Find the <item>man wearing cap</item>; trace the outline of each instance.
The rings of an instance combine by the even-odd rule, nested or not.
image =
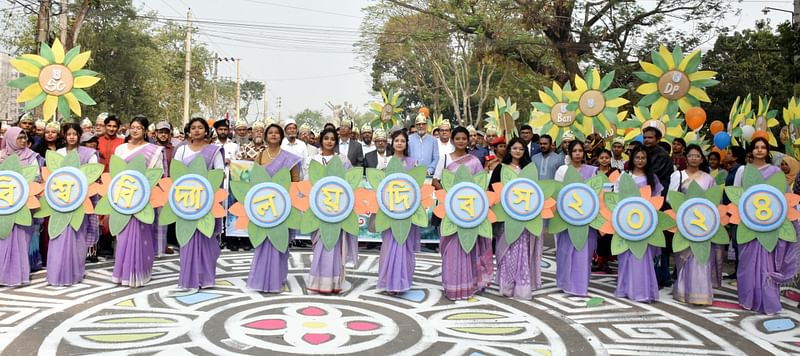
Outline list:
[[[161,121],[155,124],[156,137],[155,142],[156,145],[163,147],[164,157],[166,157],[166,176],[169,176],[169,167],[171,163],[173,155],[174,147],[171,136],[172,130],[170,123],[166,121]]]
[[[235,142],[240,148],[244,145],[250,142],[250,140],[248,137],[248,126],[247,121],[243,119],[238,119],[235,124],[235,135],[233,138],[233,142]]]
[[[426,167],[428,177],[432,176],[439,160],[439,151],[438,140],[432,136],[427,134],[427,118],[421,113],[416,116],[415,122],[416,134],[409,134],[409,155],[416,160],[417,164]]]
[[[108,114],[109,113],[102,113],[97,116],[94,127],[94,133],[98,138],[103,136],[105,132],[105,119],[107,118]]]
[[[35,130],[34,132],[36,136],[43,137],[44,132],[46,127],[46,125],[45,121],[41,119],[37,119],[34,123]]]
[[[365,123],[362,128],[361,133],[362,146],[362,150],[365,155],[370,152],[374,151],[376,149],[376,145],[372,142],[373,140],[373,130],[369,123]]]
[[[252,126],[252,141],[251,141],[244,145],[239,145],[239,148],[236,154],[236,159],[241,160],[254,161],[256,156],[267,147],[266,146],[264,140],[265,123],[257,120]]]
[[[438,144],[438,152],[440,156],[442,156],[454,152],[454,147],[450,139],[452,126],[448,120],[443,120],[439,127],[439,137],[437,142]]]
[[[301,162],[305,162],[309,155],[309,150],[306,143],[300,139],[298,139],[298,127],[294,119],[289,119],[285,120],[284,131],[285,136],[281,144],[281,149],[291,153],[302,159]],[[299,176],[303,178],[304,174],[302,171],[303,165],[298,165],[300,171]]]
[[[624,148],[624,138],[620,137],[615,137],[612,143],[611,148],[612,155],[611,160],[611,167],[616,168],[621,171],[625,171],[625,167],[626,159],[623,154]]]
[[[490,153],[490,154],[494,154],[493,146],[493,142],[497,139],[498,136],[497,131],[494,127],[490,126],[486,126],[485,146],[489,149]]]
[[[313,133],[309,124],[305,123],[300,126],[299,131],[299,140],[305,144],[307,157],[312,157],[318,153],[318,149],[314,146],[313,137]]]
[[[475,132],[475,141],[474,145],[467,153],[474,155],[480,160],[481,163],[485,168],[486,158],[484,158],[490,154],[489,149],[485,147],[484,134],[482,131],[473,129]]]
[[[230,131],[229,121],[225,119],[214,121],[213,126],[217,136],[217,139],[213,142],[217,146],[222,147],[226,166],[234,159],[239,148],[238,144],[229,139]]]
[[[345,153],[348,159],[353,167],[363,167],[364,161],[364,157],[362,147],[360,143],[352,139],[352,134],[353,122],[347,119],[343,119],[339,130],[339,144],[337,153]]]
[[[386,134],[383,130],[379,129],[374,132],[374,142],[375,150],[365,154],[364,165],[365,168],[371,168],[384,169],[388,164],[390,156],[387,155],[387,139]]]
[[[22,130],[28,134],[29,138],[29,144],[32,147],[38,145],[39,137],[35,135],[34,125],[34,121],[30,113],[25,113],[27,114],[22,115],[19,120],[18,125]]]
[[[82,129],[83,133],[95,134],[94,133],[94,126],[91,121],[87,118],[85,118],[81,121],[80,125]]]

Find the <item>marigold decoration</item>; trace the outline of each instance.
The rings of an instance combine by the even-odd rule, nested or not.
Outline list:
[[[226,217],[226,211],[221,204],[228,196],[227,190],[220,189],[224,176],[224,171],[218,169],[208,170],[204,158],[199,154],[188,166],[178,160],[173,160],[170,166],[170,179],[162,179],[159,185],[164,192],[168,192],[168,196],[180,195],[179,189],[192,189],[195,194],[195,202],[208,202],[207,208],[204,203],[202,208],[187,208],[180,212],[176,212],[171,202],[164,205],[159,215],[159,225],[167,225],[175,222],[176,236],[180,246],[185,246],[191,239],[195,231],[199,231],[205,237],[212,239],[215,227],[215,219]],[[175,201],[176,205],[181,201],[179,196]],[[182,202],[192,202],[188,198]]]
[[[97,193],[102,196],[95,209],[96,215],[109,215],[109,228],[112,235],[118,235],[128,224],[131,218],[135,218],[144,224],[153,224],[155,217],[154,208],[161,207],[165,200],[164,193],[155,188],[162,179],[163,173],[162,168],[147,168],[144,156],[136,156],[129,163],[116,155],[111,157],[109,168],[110,173],[102,174],[102,184],[98,186]],[[155,201],[161,201],[160,205]]]
[[[584,74],[585,79],[579,75],[575,74],[575,90],[565,94],[571,102],[567,110],[575,110],[577,114],[577,119],[583,123],[581,130],[585,133],[597,132],[603,135],[614,132],[613,128],[617,126],[619,120],[625,118],[624,114],[618,118],[620,107],[630,102],[621,96],[628,91],[624,88],[611,88],[615,74],[614,70],[601,77],[600,73],[595,67]]]
[[[772,252],[780,239],[789,242],[797,241],[795,228],[792,222],[800,218],[800,212],[794,208],[800,203],[800,195],[785,193],[786,187],[786,179],[784,174],[780,171],[768,178],[765,183],[760,171],[752,165],[747,165],[743,174],[742,187],[730,186],[725,187],[725,191],[731,202],[728,206],[728,211],[730,215],[730,223],[738,225],[736,238],[739,245],[747,243],[755,239],[768,251]]]
[[[600,194],[604,184],[609,183],[609,178],[602,174],[596,175],[585,182],[578,171],[570,165],[567,169],[562,185],[558,186],[557,202],[554,216],[548,222],[548,232],[557,233],[567,230],[572,243],[577,250],[583,249],[586,245],[590,227],[598,229],[606,222],[600,214]]]
[[[485,119],[486,127],[492,127],[498,130],[500,135],[509,138],[517,137],[518,133],[516,122],[519,118],[519,114],[516,103],[512,103],[511,98],[505,98],[499,97],[495,99],[495,105],[492,111],[487,112],[487,118]]]
[[[381,90],[382,102],[372,102],[370,105],[370,110],[378,116],[371,124],[372,127],[380,127],[388,132],[389,129],[397,124],[401,119],[402,110],[399,106],[404,102],[405,98],[401,96],[401,92],[391,89],[388,94],[382,88]]]
[[[289,229],[300,229],[302,214],[298,209],[293,208],[289,192],[291,188],[291,177],[288,169],[281,169],[272,177],[261,167],[256,164],[251,171],[248,181],[231,181],[230,188],[237,202],[230,207],[230,212],[237,216],[236,229],[247,229],[249,239],[254,247],[259,247],[268,237],[274,248],[281,252],[286,252],[289,241]],[[244,204],[250,204],[249,208]]]
[[[375,212],[375,230],[379,233],[391,229],[394,238],[400,245],[404,244],[408,236],[412,224],[424,229],[428,224],[428,218],[425,208],[432,206],[433,187],[429,185],[424,185],[426,170],[425,166],[417,166],[409,171],[405,169],[402,160],[391,158],[385,170],[380,170],[372,168],[367,169],[367,180],[377,196],[376,204],[382,207]]]
[[[462,166],[455,173],[445,170],[442,174],[441,183],[444,189],[436,191],[436,196],[439,203],[434,210],[434,214],[442,219],[440,230],[440,236],[447,236],[458,234],[459,242],[463,250],[468,253],[473,249],[479,237],[492,239],[492,229],[491,224],[497,220],[491,207],[497,201],[498,195],[494,192],[486,192],[489,178],[485,172],[481,172],[474,176],[470,174],[466,167]]]
[[[329,251],[333,249],[340,237],[342,230],[352,235],[358,235],[359,231],[358,216],[356,210],[345,206],[340,206],[344,192],[337,194],[336,203],[334,214],[338,216],[345,215],[340,219],[330,219],[320,216],[321,212],[315,210],[314,205],[318,203],[312,200],[319,200],[318,194],[314,194],[314,190],[323,179],[331,178],[344,179],[344,183],[353,191],[357,190],[362,178],[363,168],[359,167],[346,169],[338,156],[334,156],[325,166],[316,161],[312,160],[309,167],[309,177],[312,185],[309,196],[311,208],[304,213],[301,223],[301,233],[308,234],[318,230],[325,249]],[[355,204],[355,196],[351,196],[352,203]],[[330,184],[339,184],[337,181]]]
[[[531,234],[540,236],[543,229],[543,220],[552,218],[555,201],[552,197],[559,183],[551,180],[538,180],[538,170],[534,164],[530,163],[517,174],[510,166],[505,165],[501,171],[501,182],[493,185],[494,192],[500,192],[500,204],[496,204],[493,208],[497,221],[503,223],[506,242],[510,245],[519,239],[524,230],[528,230]]]
[[[16,102],[26,102],[24,110],[31,110],[43,104],[43,114],[46,121],[53,119],[56,109],[65,118],[71,118],[70,111],[80,118],[82,114],[81,105],[96,105],[95,101],[83,90],[92,86],[100,80],[94,71],[83,69],[90,58],[92,51],[80,52],[80,46],[75,47],[65,53],[64,48],[60,41],[56,39],[52,47],[42,42],[40,49],[41,55],[31,54],[24,54],[10,61],[11,65],[24,76],[9,82],[9,86],[22,90]]]
[[[753,114],[751,96],[749,95],[742,100],[741,97],[737,97],[730,109],[727,131],[731,136],[731,144],[734,146],[739,146],[744,140],[742,126],[748,121]]]
[[[673,208],[666,213],[676,220],[677,227],[672,242],[673,251],[678,252],[690,248],[696,259],[702,264],[707,263],[710,253],[712,243],[720,245],[727,245],[729,241],[727,230],[723,227],[728,224],[727,205],[721,205],[723,186],[719,185],[714,186],[705,191],[696,182],[692,181],[686,192],[670,191],[667,196],[667,200]]]
[[[564,134],[569,131],[572,126],[576,128],[572,130],[580,141],[584,140],[586,133],[582,131],[583,125],[583,121],[578,119],[575,110],[569,110],[570,100],[566,94],[572,90],[569,82],[566,83],[563,88],[557,83],[553,81],[552,89],[546,87],[538,92],[541,101],[532,103],[531,119],[532,126],[536,128],[540,128],[540,134],[548,134],[555,140],[556,145],[560,145]]]
[[[758,108],[756,112],[746,120],[745,124],[755,127],[756,131],[762,131],[767,132],[769,145],[776,147],[778,146],[778,142],[774,134],[772,129],[778,127],[780,123],[777,118],[778,110],[776,109],[770,110],[771,98],[759,96],[758,101]]]
[[[42,170],[42,178],[45,183],[44,192],[39,200],[40,208],[33,216],[39,218],[50,217],[48,228],[50,239],[57,238],[70,224],[74,230],[79,230],[84,221],[85,214],[93,214],[94,210],[89,198],[96,192],[96,188],[90,190],[90,185],[96,185],[95,181],[100,177],[103,171],[103,164],[93,163],[81,165],[77,150],[70,151],[65,157],[53,151],[48,150],[46,154],[46,166]]]
[[[648,106],[655,116],[660,117],[663,113],[676,114],[679,110],[685,113],[692,107],[699,107],[701,102],[712,102],[705,92],[705,88],[716,85],[718,81],[712,79],[717,73],[713,71],[698,71],[701,58],[700,51],[696,50],[684,57],[681,47],[677,46],[671,53],[665,46],[660,45],[658,52],[651,52],[652,63],[639,61],[643,71],[633,73],[645,83],[636,88],[638,93],[645,96],[636,105],[643,106]]]
[[[665,114],[660,117],[655,117],[647,107],[639,106],[634,106],[634,114],[631,118],[621,121],[618,126],[618,134],[623,135],[626,143],[630,142],[643,133],[644,128],[649,127],[656,127],[662,134],[663,139],[670,142],[675,138],[684,136],[683,119],[679,118],[679,114],[677,113],[670,115]]]
[[[663,231],[675,228],[675,221],[667,214],[659,210],[663,204],[665,198],[661,196],[651,197],[651,188],[647,185],[641,188],[637,186],[632,176],[628,174],[621,174],[619,178],[619,193],[604,193],[601,214],[605,221],[599,231],[613,235],[611,244],[612,254],[617,255],[630,250],[636,258],[642,258],[647,250],[648,245],[665,248],[666,244]]]
[[[7,194],[5,199],[0,200],[0,239],[4,239],[8,238],[15,224],[23,226],[32,226],[32,217],[31,210],[39,208],[40,204],[36,197],[43,189],[42,185],[35,182],[38,172],[38,167],[35,165],[30,165],[22,166],[18,156],[15,154],[6,158],[0,165],[0,189],[4,190]]]

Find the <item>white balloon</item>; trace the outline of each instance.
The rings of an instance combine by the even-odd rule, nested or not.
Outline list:
[[[755,133],[755,129],[753,126],[749,125],[746,125],[742,126],[742,138],[747,141],[750,142],[754,133]]]

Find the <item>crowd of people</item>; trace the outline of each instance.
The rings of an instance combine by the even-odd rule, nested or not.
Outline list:
[[[685,192],[693,181],[705,190],[719,184],[741,186],[744,165],[755,166],[765,178],[782,171],[787,176],[787,190],[800,191],[800,165],[792,156],[770,152],[768,141],[757,137],[744,148],[733,147],[723,156],[677,138],[668,143],[656,127],[644,127],[642,142],[591,134],[583,143],[569,132],[560,138],[538,135],[529,124],[518,127],[519,136],[508,140],[492,126],[483,131],[444,122],[431,129],[426,115],[418,115],[413,126],[392,128],[388,132],[365,125],[360,130],[347,118],[326,124],[317,137],[308,125],[299,125],[290,119],[280,123],[219,120],[211,124],[203,118],[194,118],[181,130],[162,120],[153,124],[140,115],[125,123],[113,115],[102,114],[94,124],[86,118],[80,124],[33,121],[27,114],[11,127],[3,127],[0,161],[17,154],[23,164],[43,166],[47,150],[63,154],[77,149],[82,163],[104,163],[106,173],[113,154],[127,161],[142,155],[150,168],[162,168],[166,177],[173,159],[188,164],[194,157],[203,156],[208,169],[227,169],[234,160],[248,160],[272,174],[282,169],[290,169],[292,182],[307,179],[312,160],[325,165],[337,156],[347,167],[385,169],[390,159],[400,159],[407,169],[424,166],[436,189],[441,189],[442,172],[466,167],[472,175],[487,171],[493,183],[499,181],[505,168],[517,172],[534,163],[539,179],[563,181],[568,167],[573,167],[585,181],[595,175],[629,174],[639,187],[649,186],[653,196],[666,196],[669,191]],[[479,238],[471,252],[464,252],[456,234],[440,238],[444,295],[451,300],[468,299],[496,282],[502,295],[528,300],[541,285],[541,260],[545,240],[555,239],[558,288],[571,295],[587,297],[591,273],[613,273],[616,260],[617,296],[649,303],[659,298],[658,289],[671,286],[674,299],[690,304],[711,305],[714,287],[720,286],[728,249],[735,251],[735,271],[724,278],[738,278],[739,301],[743,308],[769,314],[781,311],[780,284],[794,280],[797,258],[796,244],[783,241],[770,253],[755,240],[738,246],[734,228],[729,228],[732,246],[714,245],[708,263],[699,263],[689,249],[673,254],[669,234],[666,248],[649,247],[642,259],[628,251],[613,257],[610,237],[591,228],[584,248],[575,248],[567,230],[553,236],[545,230],[539,237],[527,231],[509,245],[500,224],[495,225],[492,239]],[[28,284],[30,271],[47,267],[47,282],[52,285],[64,286],[78,283],[85,276],[85,262],[98,262],[98,256],[114,259],[113,282],[137,287],[148,283],[155,258],[176,252],[175,227],[141,223],[135,218],[113,237],[106,217],[89,214],[79,232],[68,227],[61,237],[48,236],[47,219],[36,219],[31,227],[15,225],[9,238],[0,240],[0,284],[10,286]],[[199,231],[180,251],[180,288],[213,287],[216,261],[223,246],[233,251],[253,248],[246,238],[226,237],[222,221],[218,218],[212,239],[200,238]],[[346,263],[356,261],[359,245],[356,237],[343,232],[333,249],[324,249],[318,231],[311,236],[313,259],[306,289],[320,293],[339,293],[344,285]],[[413,225],[404,244],[397,243],[390,229],[382,233],[378,288],[393,294],[405,292],[412,286],[416,252],[420,252],[420,229]],[[247,287],[264,292],[281,292],[287,277],[289,252],[278,251],[268,242],[256,247]]]

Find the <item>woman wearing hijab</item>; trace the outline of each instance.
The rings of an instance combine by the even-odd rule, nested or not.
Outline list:
[[[15,224],[8,237],[0,240],[0,285],[7,286],[18,286],[30,284],[31,263],[29,253],[30,245],[34,230],[37,226],[22,226]],[[40,169],[42,160],[38,154],[28,148],[28,136],[20,127],[9,127],[4,135],[3,148],[0,152],[0,163],[12,155],[17,155],[22,165],[37,165]]]
[[[794,186],[796,177],[798,176],[798,172],[800,172],[800,163],[793,157],[789,155],[784,155],[781,160],[780,165],[781,171],[785,174],[788,186],[790,190],[794,191]]]

